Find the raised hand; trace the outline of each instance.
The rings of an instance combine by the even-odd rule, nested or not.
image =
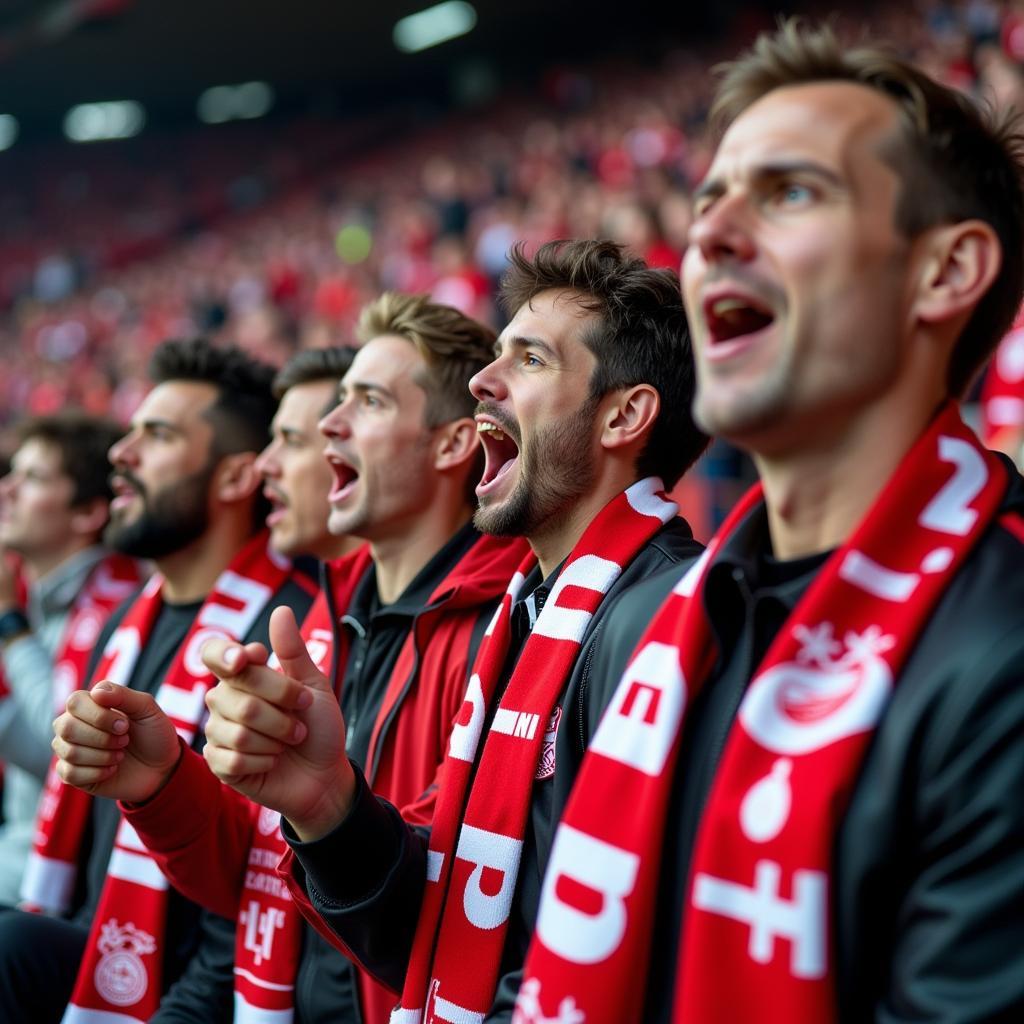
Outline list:
[[[207,641],[202,653],[203,661],[221,682],[207,693],[206,701],[211,714],[206,727],[207,743],[203,754],[215,775],[254,801],[283,813],[302,840],[318,838],[336,826],[348,812],[355,790],[355,776],[345,753],[345,723],[330,683],[311,661],[290,608],[276,608],[270,619],[270,641],[280,664],[280,672],[266,666],[266,651],[259,645],[242,645],[220,640]]]
[[[75,691],[68,699],[65,711],[55,720],[52,747],[58,759],[56,769],[63,780],[91,794],[135,803],[150,799],[172,775],[180,757],[180,746],[173,724],[150,695],[105,681],[96,684],[88,691]]]

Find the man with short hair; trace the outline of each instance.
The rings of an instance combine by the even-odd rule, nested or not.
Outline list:
[[[740,501],[695,567],[642,584],[608,621],[590,684],[589,749],[553,844],[535,935],[512,1020],[522,1024],[557,1019],[599,1024],[680,1021],[1010,1021],[1024,1016],[1024,804],[1019,798],[1024,769],[1024,485],[1008,462],[986,451],[961,421],[956,404],[1021,305],[1024,207],[1018,137],[988,122],[971,102],[882,50],[842,48],[831,32],[790,22],[728,68],[715,107],[725,132],[701,188],[681,277],[696,344],[698,422],[753,454],[762,484]]]
[[[286,674],[271,681],[255,673],[235,645],[209,645],[205,655],[222,680],[210,697],[208,763],[225,781],[281,810],[293,852],[291,891],[371,971],[403,995],[392,1019],[419,1019],[423,1012],[475,1020],[489,1009],[500,974],[521,961],[527,939],[512,901],[517,888],[535,901],[540,879],[538,852],[549,832],[554,739],[561,719],[574,717],[563,696],[582,643],[598,625],[606,602],[654,569],[692,557],[699,548],[660,489],[672,485],[707,443],[688,416],[692,367],[678,282],[670,272],[649,269],[610,242],[582,241],[544,245],[532,259],[516,249],[503,287],[513,319],[502,333],[492,362],[471,381],[485,458],[476,523],[488,531],[527,537],[531,546],[490,625],[447,747],[430,835],[373,795],[340,746],[346,723],[320,697],[323,686],[283,617],[274,619],[272,641]]]
[[[37,807],[51,757],[52,719],[71,691],[82,685],[87,660],[108,615],[136,586],[141,575],[134,560],[111,552],[101,544],[111,495],[106,451],[124,433],[118,425],[74,410],[24,421],[18,428],[19,445],[12,458],[10,472],[0,480],[0,667],[12,690],[0,702],[0,757],[6,762],[3,792],[3,823],[0,827],[0,905],[16,904],[22,875],[31,848]],[[19,555],[22,576],[27,582],[27,603],[21,604],[8,552]]]
[[[360,536],[369,544],[329,564],[321,596],[295,639],[323,675],[325,697],[337,718],[339,699],[350,724],[346,748],[376,792],[429,822],[434,778],[476,649],[526,545],[481,538],[472,525],[472,480],[479,476],[479,447],[467,382],[492,356],[495,334],[454,310],[421,297],[386,293],[363,309],[358,330],[364,342],[334,393],[340,400],[321,422],[329,458],[315,468],[323,488],[314,495],[307,465],[304,515],[276,519],[275,532],[297,546],[300,533],[311,550],[315,507],[336,536]],[[180,751],[178,741],[149,699],[121,692],[120,699],[102,696],[58,720],[56,749],[64,755],[68,779],[135,803],[126,813],[178,887],[211,909],[236,918],[235,1019],[242,1024],[292,1012],[304,1022],[362,1021],[385,1024],[394,996],[361,972],[302,920],[274,868],[284,848],[276,813],[251,803],[215,780],[201,758]],[[294,441],[307,438],[318,402],[290,403],[294,387],[284,394],[273,445],[260,458],[271,500],[290,513],[298,504]],[[215,1021],[215,1011],[194,997],[186,1010],[179,986],[154,1020]],[[116,764],[113,722],[128,717],[131,740],[124,763]],[[106,747],[83,751],[98,729],[105,730]],[[97,763],[114,763],[114,771],[96,769]]]
[[[155,386],[133,416],[131,431],[111,447],[113,498],[105,540],[119,552],[153,559],[158,573],[112,615],[97,642],[87,678],[120,682],[157,695],[185,744],[201,743],[202,698],[210,679],[198,656],[200,646],[213,635],[245,639],[265,637],[268,612],[279,602],[306,609],[316,588],[270,548],[261,527],[265,512],[254,464],[276,404],[270,391],[272,370],[236,350],[198,341],[165,343],[156,350],[149,370]],[[12,910],[0,915],[0,1018],[34,1024],[62,1019],[73,1023],[115,1013],[125,1020],[149,1020],[169,982],[195,968],[190,959],[201,928],[219,925],[173,891],[113,802],[92,800],[71,787],[56,785],[43,798],[32,872],[23,893],[30,904],[74,916],[66,921]],[[89,696],[77,690],[67,702],[72,707]]]

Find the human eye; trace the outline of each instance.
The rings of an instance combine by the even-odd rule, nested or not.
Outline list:
[[[777,184],[772,197],[777,205],[785,207],[801,207],[813,202],[817,195],[816,189],[806,183],[792,180],[782,180]]]

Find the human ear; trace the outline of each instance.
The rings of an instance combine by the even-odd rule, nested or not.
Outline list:
[[[625,448],[631,445],[643,446],[660,413],[661,401],[658,391],[651,385],[643,383],[619,390],[614,395],[614,400],[605,410],[600,440],[601,446],[608,450]]]
[[[242,452],[222,457],[217,468],[213,485],[213,493],[218,501],[228,504],[245,500],[255,493],[261,482],[261,477],[256,468],[257,452]]]
[[[967,320],[987,293],[1002,266],[1001,244],[993,228],[985,222],[976,219],[938,227],[929,231],[923,242],[926,248],[914,306],[917,319],[933,325]]]
[[[462,418],[442,425],[438,430],[438,437],[435,444],[434,466],[439,470],[447,470],[459,467],[476,456],[480,444],[475,421],[468,418]]]

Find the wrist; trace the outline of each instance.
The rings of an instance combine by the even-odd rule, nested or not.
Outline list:
[[[339,766],[341,770],[335,780],[323,790],[315,805],[306,812],[296,816],[285,814],[297,837],[303,842],[311,842],[322,838],[338,827],[348,816],[355,801],[357,791],[356,776],[346,756]]]

